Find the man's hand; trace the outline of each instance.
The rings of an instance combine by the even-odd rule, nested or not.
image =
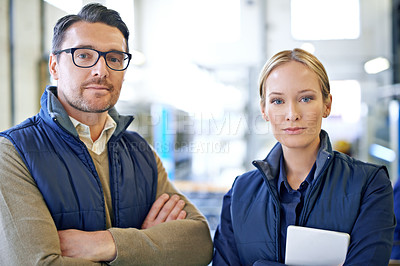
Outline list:
[[[116,247],[112,236],[109,231],[99,231],[89,232],[72,229],[67,230],[62,230],[58,231],[62,256],[81,258],[96,262],[105,261],[112,261],[116,256]],[[167,194],[163,194],[155,201],[143,223],[142,229],[146,229],[161,223],[174,220],[186,219],[186,213],[183,209],[186,203],[177,195],[170,196]]]
[[[177,195],[173,195],[170,198],[168,194],[162,194],[153,204],[149,212],[142,225],[142,229],[147,229],[158,224],[168,221],[186,219],[186,213],[183,209],[186,203]]]
[[[104,261],[105,262],[112,261],[116,256],[116,247],[112,236],[109,231],[99,231],[89,232],[72,229],[67,230],[62,230],[58,231],[62,256],[77,258],[81,258],[96,262]]]

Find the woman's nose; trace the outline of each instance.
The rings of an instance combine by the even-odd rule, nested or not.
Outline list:
[[[285,120],[288,121],[296,121],[300,119],[300,114],[296,105],[297,104],[289,104],[288,107],[288,111],[287,109]]]

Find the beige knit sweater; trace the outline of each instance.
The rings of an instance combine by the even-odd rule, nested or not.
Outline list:
[[[45,202],[30,173],[15,148],[7,139],[0,137],[0,265],[89,265],[100,264],[89,261],[61,256],[59,241],[57,230]],[[107,228],[113,236],[117,249],[117,257],[110,265],[206,265],[210,262],[212,255],[212,243],[208,226],[205,218],[173,185],[169,180],[159,157],[155,153],[158,170],[158,180],[157,197],[164,193],[180,195],[186,202],[185,210],[188,217],[184,220],[167,222],[142,231],[134,228]],[[107,226],[111,227],[112,209],[109,185],[107,149],[101,155],[91,154],[102,183],[105,197],[107,216]]]

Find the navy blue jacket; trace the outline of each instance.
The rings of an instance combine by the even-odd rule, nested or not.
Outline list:
[[[0,134],[12,142],[29,170],[43,196],[58,229],[76,229],[89,231],[106,229],[104,196],[100,180],[91,157],[85,145],[80,139],[67,114],[58,100],[55,87],[47,87],[41,99],[41,110],[37,115]],[[107,144],[110,170],[110,186],[114,216],[113,227],[125,228],[129,227],[140,228],[156,197],[157,183],[158,176],[156,163],[153,152],[145,140],[136,133],[125,130],[134,118],[120,115],[112,108],[109,113],[117,123],[117,128]]]
[[[394,234],[394,242],[391,257],[391,259],[396,260],[400,260],[400,223],[397,223]],[[400,180],[399,178],[394,186],[394,211],[398,222],[400,218]]]
[[[304,206],[301,212],[298,225],[308,227],[344,232],[349,233],[351,238],[345,265],[387,265],[390,257],[395,221],[393,210],[393,191],[386,168],[377,166],[359,161],[341,153],[332,151],[329,138],[325,131],[320,131],[321,146],[317,156],[315,178],[306,193],[304,200]],[[280,203],[276,186],[276,179],[279,174],[279,160],[282,154],[282,145],[278,143],[271,151],[264,161],[253,161],[257,169],[237,177],[231,189],[224,197],[220,223],[216,231],[214,239],[215,251],[213,265],[251,265],[255,263],[259,265],[274,265],[278,262],[284,262],[284,254],[280,254]]]

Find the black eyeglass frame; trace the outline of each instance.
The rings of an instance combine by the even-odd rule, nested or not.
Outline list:
[[[58,55],[62,53],[62,52],[69,53],[71,54],[72,60],[75,66],[82,68],[90,68],[97,64],[97,63],[101,56],[102,57],[103,57],[108,68],[109,68],[115,71],[122,71],[126,70],[129,65],[130,62],[132,57],[132,54],[126,52],[116,51],[114,50],[106,52],[102,52],[95,49],[89,48],[79,47],[81,48],[70,48],[57,51],[53,52],[54,55]],[[76,50],[80,50],[78,49],[85,49],[94,51],[98,53],[98,57],[96,61],[90,66],[81,66],[77,65],[74,59],[74,54]],[[114,52],[116,52],[124,54],[128,56],[128,62],[125,68],[121,69],[115,69],[109,66],[106,57],[106,55]]]

